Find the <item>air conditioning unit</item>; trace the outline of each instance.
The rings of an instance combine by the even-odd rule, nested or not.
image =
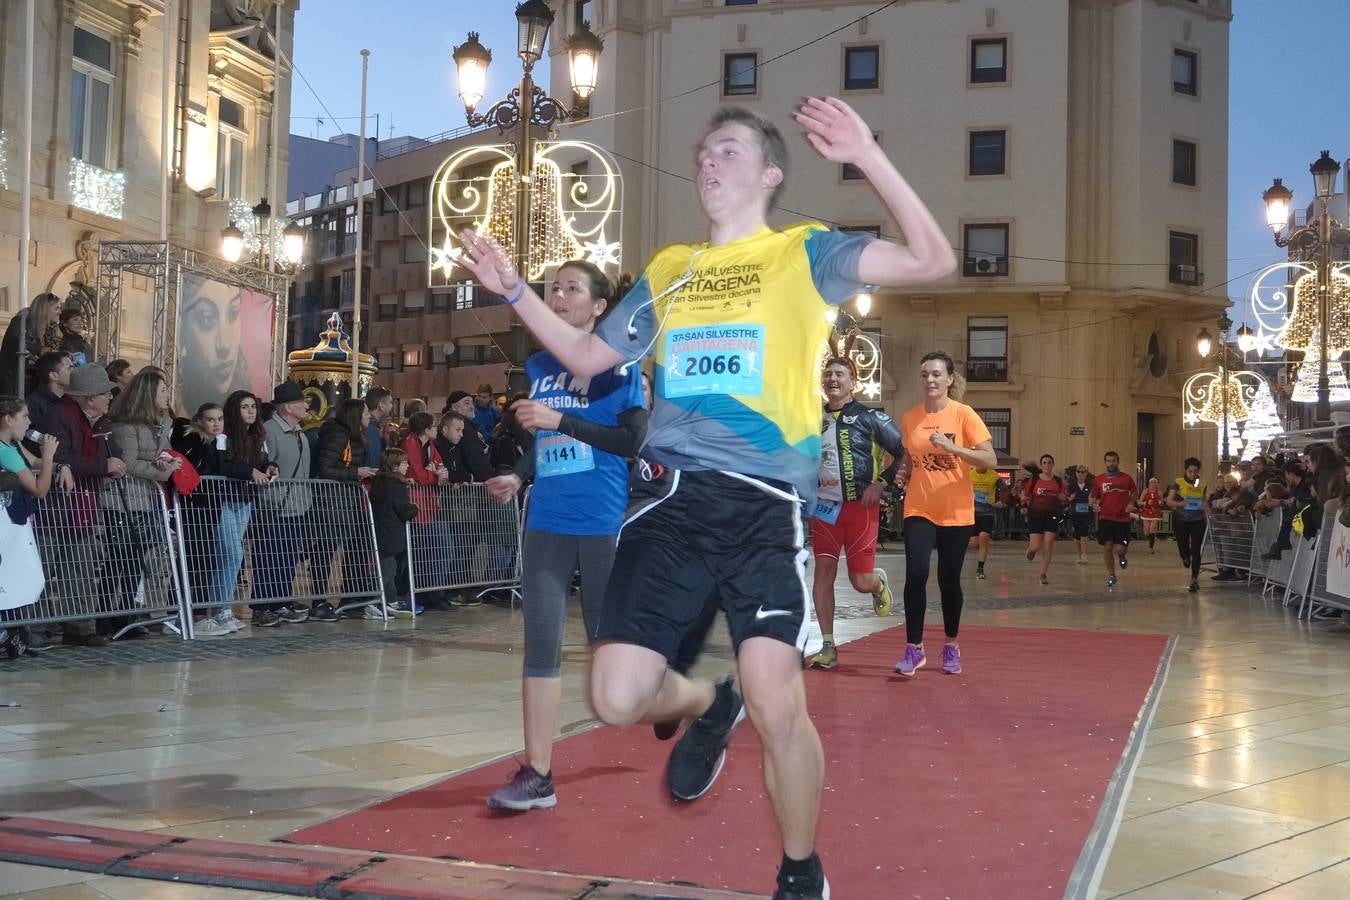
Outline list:
[[[998,257],[990,255],[977,254],[973,257],[976,271],[983,274],[996,272],[998,268]]]
[[[1196,265],[1182,265],[1175,266],[1176,274],[1175,280],[1179,283],[1190,285],[1200,285],[1203,276],[1198,272]]]

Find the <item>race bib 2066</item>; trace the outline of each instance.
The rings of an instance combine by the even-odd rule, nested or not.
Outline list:
[[[664,395],[669,398],[709,394],[729,394],[747,396],[761,396],[763,387],[763,366],[765,342],[765,326],[757,324],[724,324],[671,329],[666,336],[664,362]]]

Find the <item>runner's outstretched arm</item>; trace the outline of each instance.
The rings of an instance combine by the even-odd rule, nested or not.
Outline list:
[[[464,229],[459,235],[463,252],[461,263],[481,286],[511,302],[518,317],[540,343],[574,376],[592,376],[613,368],[627,360],[596,335],[571,326],[556,315],[520,277],[501,245],[492,237]]]
[[[850,106],[835,97],[808,97],[803,100],[793,116],[806,130],[807,141],[828,161],[855,165],[869,181],[901,228],[907,243],[902,245],[887,241],[873,241],[863,251],[859,260],[859,281],[891,287],[929,282],[945,276],[955,269],[957,260],[949,242],[927,208],[872,137],[871,128]]]

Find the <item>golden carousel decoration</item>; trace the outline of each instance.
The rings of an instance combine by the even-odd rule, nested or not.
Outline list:
[[[359,353],[359,378],[354,392],[352,387],[353,349],[338,312],[334,312],[330,317],[318,343],[311,348],[293,351],[289,354],[287,380],[301,385],[308,405],[303,427],[308,430],[319,426],[333,408],[349,398],[364,396],[373,384],[377,373],[377,366],[373,357],[364,353]]]

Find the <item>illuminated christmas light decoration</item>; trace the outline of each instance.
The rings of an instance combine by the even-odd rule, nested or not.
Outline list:
[[[119,219],[123,217],[126,186],[125,173],[106,170],[86,163],[76,158],[71,158],[69,185],[72,205],[111,218]]]
[[[1273,345],[1307,353],[1320,333],[1317,268],[1314,263],[1295,261],[1280,261],[1264,268],[1255,276],[1248,290],[1249,307],[1257,326],[1250,339],[1252,349],[1262,352]],[[1350,263],[1334,263],[1330,275],[1328,341],[1333,356],[1350,349]],[[1293,280],[1292,300],[1288,287]]]
[[[621,242],[607,240],[607,234],[622,233],[622,179],[616,163],[606,151],[590,143],[578,141],[539,141],[533,146],[534,156],[529,182],[530,200],[529,245],[521,255],[515,247],[515,221],[518,180],[515,147],[505,144],[468,147],[454,153],[440,166],[432,182],[429,282],[433,288],[466,280],[468,274],[458,270],[457,233],[464,228],[493,235],[523,267],[528,280],[538,281],[546,270],[570,259],[583,258],[614,274],[620,269]]]
[[[1218,371],[1200,372],[1187,379],[1182,390],[1184,428],[1210,427],[1222,423],[1224,419],[1225,396],[1227,404],[1227,420],[1230,427],[1248,419],[1251,414],[1251,405],[1262,390],[1269,391],[1265,381],[1258,373],[1244,370],[1227,371],[1226,378]]]
[[[1317,386],[1320,370],[1320,341],[1315,340],[1306,353],[1305,361],[1298,366],[1296,383],[1291,395],[1291,401],[1299,403],[1315,403],[1317,399]],[[1336,350],[1329,355],[1327,370],[1330,402],[1335,403],[1350,400],[1350,384],[1347,380],[1344,368],[1339,359],[1342,351]]]
[[[1260,453],[1264,443],[1285,430],[1284,426],[1279,417],[1273,395],[1268,385],[1262,385],[1250,406],[1250,414],[1247,420],[1238,426],[1239,437],[1236,445],[1238,459],[1250,459]],[[1218,442],[1217,453],[1222,454],[1222,434],[1220,429],[1216,436]]]
[[[862,332],[855,320],[847,314],[840,314],[837,308],[832,308],[825,314],[832,327],[832,334],[820,349],[820,367],[822,371],[826,360],[832,357],[848,358],[853,362],[856,372],[854,392],[872,401],[879,400],[882,388],[882,353],[875,335]]]
[[[8,143],[6,133],[0,129],[0,189],[9,189],[8,170]]]

